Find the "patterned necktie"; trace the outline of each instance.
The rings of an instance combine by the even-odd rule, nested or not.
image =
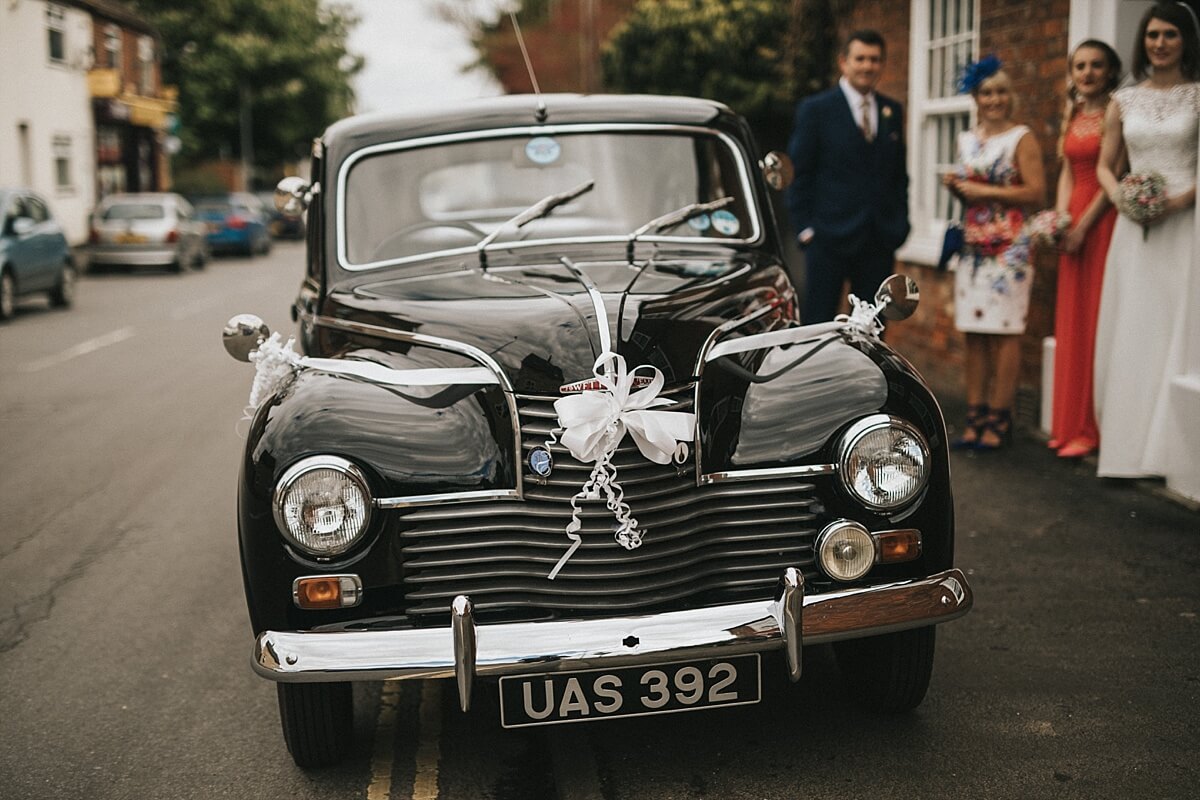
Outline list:
[[[870,107],[869,100],[864,97],[862,101],[862,107],[861,126],[864,137],[868,143],[872,141],[874,137],[872,129],[872,122],[870,116]]]

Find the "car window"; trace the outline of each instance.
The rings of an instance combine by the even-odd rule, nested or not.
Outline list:
[[[162,219],[166,216],[164,207],[158,204],[148,203],[118,203],[105,208],[100,217],[106,221],[125,220],[145,220]]]
[[[195,206],[196,213],[220,214],[224,215],[232,212],[232,206],[228,203],[217,201],[200,201]]]
[[[652,219],[692,203],[733,197],[730,206],[662,232],[663,236],[718,240],[751,239],[758,233],[750,208],[748,178],[738,153],[716,134],[672,131],[666,132],[561,132],[554,136],[490,138],[378,153],[358,160],[347,173],[343,209],[344,253],[351,266],[372,265],[429,252],[469,247],[498,225],[544,197],[593,181],[593,190],[554,210],[548,217],[531,222],[512,238],[526,241],[568,237],[623,237]]]
[[[35,222],[42,222],[47,221],[50,217],[49,211],[45,205],[40,199],[33,197],[26,198],[28,214]]]

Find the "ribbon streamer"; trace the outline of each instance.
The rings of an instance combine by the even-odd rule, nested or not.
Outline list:
[[[629,372],[623,356],[606,351],[594,362],[593,373],[601,388],[562,398],[554,403],[562,435],[559,440],[577,460],[595,463],[588,479],[571,500],[572,517],[565,531],[572,543],[548,575],[552,581],[582,543],[578,532],[582,528],[580,501],[603,499],[619,524],[613,538],[626,550],[636,549],[642,542],[642,535],[617,479],[617,471],[611,460],[627,432],[631,436],[642,454],[654,463],[669,464],[679,441],[690,441],[693,436],[695,417],[692,413],[652,410],[672,402],[658,396],[665,382],[661,371],[650,365],[642,365]],[[645,369],[652,377],[649,386],[633,392],[634,376]]]

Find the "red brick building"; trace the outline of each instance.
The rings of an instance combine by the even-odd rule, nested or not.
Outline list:
[[[1045,157],[1045,169],[1051,204],[1059,170],[1056,150],[1064,103],[1067,55],[1074,44],[1089,37],[1112,43],[1128,63],[1138,19],[1151,2],[1139,0],[913,0],[840,0],[838,28],[842,35],[862,26],[878,29],[888,41],[888,63],[881,91],[905,102],[909,150],[910,198],[913,232],[900,254],[901,270],[919,280],[923,307],[913,319],[890,330],[889,339],[914,362],[936,389],[954,394],[962,392],[964,341],[953,325],[953,275],[934,270],[945,222],[955,213],[949,195],[939,185],[938,176],[953,164],[955,134],[975,122],[971,98],[955,94],[954,84],[960,65],[990,52],[1000,57],[1013,80],[1019,101],[1017,117],[1038,135]],[[1036,424],[1043,395],[1043,341],[1053,334],[1057,260],[1052,256],[1038,260],[1028,325],[1023,344],[1023,364],[1017,411],[1024,423]]]

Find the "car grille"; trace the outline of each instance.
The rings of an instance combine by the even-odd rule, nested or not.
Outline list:
[[[531,448],[546,442],[557,421],[551,398],[518,398],[523,442],[524,500],[471,502],[407,509],[398,521],[404,559],[407,614],[416,621],[443,625],[454,595],[470,595],[480,621],[545,619],[659,611],[770,597],[784,567],[796,566],[812,577],[814,521],[820,509],[813,483],[793,478],[696,486],[694,459],[682,466],[654,464],[643,457],[627,436],[613,459],[626,500],[643,533],[643,545],[629,552],[614,541],[615,520],[602,501],[581,501],[583,543],[552,582],[546,577],[571,543],[563,532],[571,516],[570,500],[587,479],[593,465],[578,462],[558,443],[551,447],[555,468],[546,480],[532,474],[525,460]],[[666,410],[691,411],[690,389],[675,392],[676,404]]]

